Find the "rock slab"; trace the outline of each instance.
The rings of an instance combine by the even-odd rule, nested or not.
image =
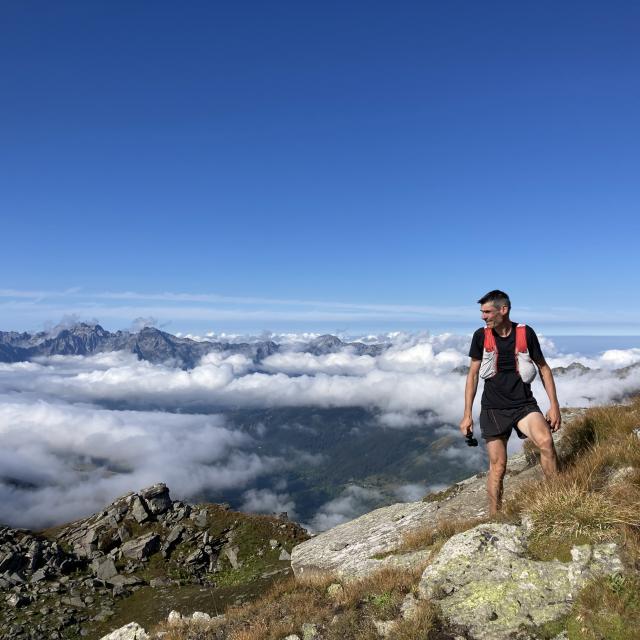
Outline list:
[[[132,622],[102,637],[100,640],[149,640],[149,636],[144,629],[138,623]]]
[[[499,524],[484,524],[454,536],[447,542],[423,573],[419,586],[419,597],[438,601],[444,615],[450,622],[468,629],[473,639],[480,640],[504,640],[524,628],[536,627],[558,619],[568,613],[574,598],[587,581],[598,576],[615,574],[623,569],[615,544],[582,545],[573,548],[571,562],[533,560],[527,557],[527,530],[522,526]]]
[[[377,509],[356,519],[333,528],[293,548],[291,555],[291,565],[296,576],[315,571],[333,572],[346,579],[362,577],[380,568],[387,566],[409,566],[429,557],[429,551],[422,551],[406,554],[383,556],[392,552],[397,548],[404,534],[422,527],[431,521],[439,506],[434,503],[415,502],[411,503],[400,503]]]

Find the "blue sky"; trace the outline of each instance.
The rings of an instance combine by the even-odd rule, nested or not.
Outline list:
[[[18,2],[0,7],[0,209],[3,241],[0,256],[0,329],[30,329],[57,322],[65,313],[98,320],[110,328],[125,327],[138,317],[152,317],[171,331],[458,329],[477,325],[476,298],[495,286],[510,291],[519,318],[549,333],[640,334],[639,278],[640,150],[640,6],[636,3],[379,2],[325,3],[278,2]]]

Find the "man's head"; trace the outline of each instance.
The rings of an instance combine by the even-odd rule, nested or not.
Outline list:
[[[494,328],[500,325],[504,322],[508,320],[511,304],[508,295],[504,292],[500,290],[492,290],[479,299],[481,314],[483,320],[489,328]]]

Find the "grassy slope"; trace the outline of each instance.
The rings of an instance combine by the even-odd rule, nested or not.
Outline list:
[[[526,485],[506,506],[499,520],[516,522],[527,516],[534,522],[530,553],[536,558],[568,560],[571,546],[587,542],[614,541],[619,543],[626,569],[623,574],[597,580],[582,591],[567,618],[535,632],[540,638],[550,638],[566,628],[571,640],[637,640],[640,626],[640,438],[632,431],[640,425],[640,398],[628,405],[594,409],[565,429],[560,475],[546,482]],[[165,640],[209,640],[215,638],[234,640],[279,640],[288,634],[301,633],[302,623],[315,623],[326,640],[373,640],[380,637],[372,621],[398,618],[400,604],[406,594],[415,590],[423,567],[416,567],[414,571],[386,570],[359,582],[347,584],[332,595],[326,589],[333,580],[331,576],[298,582],[291,578],[280,582],[258,600],[238,607],[229,607],[225,621],[199,627],[186,623],[179,627],[160,626],[158,630],[166,631]],[[437,606],[424,602],[415,620],[401,623],[391,632],[390,640],[444,640],[454,635],[438,617]],[[416,533],[404,543],[407,548],[437,548],[451,535],[474,526],[477,522],[449,522],[437,529]]]

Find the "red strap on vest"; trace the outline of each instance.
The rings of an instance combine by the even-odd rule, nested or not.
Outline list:
[[[489,351],[496,351],[496,344],[492,329],[488,327],[485,327],[484,332],[484,350]]]
[[[526,332],[526,324],[518,324],[516,328],[516,353],[524,353],[528,351]]]
[[[518,324],[516,327],[516,340],[515,349],[516,353],[523,353],[528,351],[526,331],[526,324]],[[496,343],[492,328],[486,327],[484,329],[484,349],[487,351],[496,351]]]

